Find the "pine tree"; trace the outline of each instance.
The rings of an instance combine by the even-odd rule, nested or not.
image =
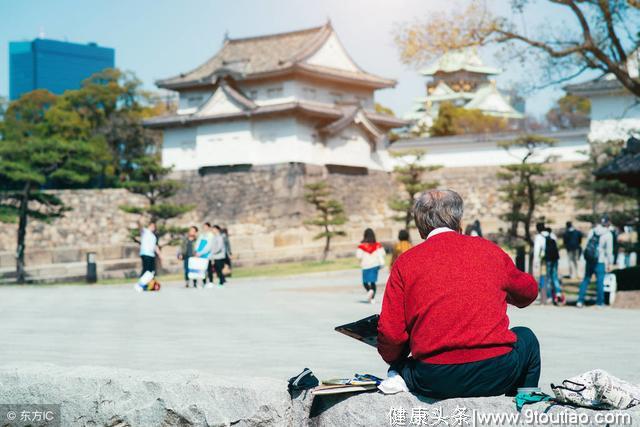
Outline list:
[[[533,238],[531,232],[531,226],[536,217],[536,209],[544,205],[550,200],[551,196],[558,193],[560,189],[560,184],[552,178],[546,178],[547,170],[546,165],[554,159],[550,156],[541,158],[541,150],[554,144],[555,140],[537,135],[524,135],[511,141],[500,142],[500,145],[511,154],[520,158],[519,163],[504,166],[497,174],[498,179],[504,183],[497,189],[502,194],[501,198],[509,204],[509,210],[499,217],[510,224],[507,234],[507,243],[513,247],[529,247],[529,271],[532,271],[533,249]],[[522,233],[520,233],[520,225],[522,225]]]
[[[403,188],[403,195],[392,199],[388,202],[389,208],[399,213],[392,219],[404,223],[405,229],[409,230],[412,226],[413,216],[413,206],[416,195],[428,189],[435,188],[439,185],[439,181],[423,181],[425,174],[441,168],[441,166],[433,165],[424,165],[422,162],[426,152],[423,150],[414,150],[398,153],[392,155],[400,160],[405,164],[394,167],[394,178]]]
[[[92,140],[70,139],[51,132],[46,113],[56,102],[57,98],[52,94],[44,90],[36,90],[11,103],[5,114],[0,133],[0,221],[13,223],[17,222],[16,277],[18,283],[26,282],[25,257],[27,226],[30,219],[45,222],[50,222],[64,215],[69,209],[58,196],[44,189],[49,188],[85,185],[97,171],[93,160],[96,155],[96,146]]]
[[[331,190],[327,183],[323,181],[311,183],[305,185],[306,192],[304,196],[306,201],[314,206],[316,210],[316,216],[309,220],[305,221],[305,224],[321,227],[322,231],[313,238],[317,240],[325,238],[325,245],[323,251],[322,262],[326,261],[330,251],[330,247],[331,239],[336,236],[344,236],[345,232],[337,227],[346,223],[347,219],[345,215],[343,205],[338,201],[331,198]]]
[[[123,187],[132,193],[142,195],[146,200],[144,206],[123,205],[119,208],[125,212],[140,215],[141,219],[145,217],[156,223],[159,246],[166,244],[174,244],[178,241],[180,236],[186,232],[188,228],[168,225],[170,221],[192,210],[195,206],[168,202],[184,186],[181,182],[167,178],[173,168],[161,166],[158,156],[150,155],[135,160],[136,167],[131,174],[131,179],[123,184]],[[139,231],[137,228],[129,231],[132,239],[138,243]],[[163,236],[167,238],[162,240]]]

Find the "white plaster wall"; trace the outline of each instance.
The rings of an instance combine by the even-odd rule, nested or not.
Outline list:
[[[351,166],[356,166],[365,167],[378,170],[383,169],[383,165],[378,162],[380,156],[373,156],[374,152],[372,152],[370,144],[365,133],[358,126],[352,125],[343,130],[341,133],[328,138],[325,144],[327,149],[324,158],[324,163]]]
[[[355,89],[335,84],[314,82],[306,79],[303,79],[294,81],[295,93],[296,97],[303,100],[314,102],[333,104],[337,102],[350,103],[361,103],[365,108],[373,110],[374,106],[374,94],[373,90],[367,90]]]
[[[197,164],[194,168],[205,166],[244,164],[272,164],[292,162],[312,162],[313,142],[309,140],[299,140],[298,135],[298,125],[295,118],[278,118],[265,120],[243,120],[217,123],[200,126],[198,130],[197,143]]]
[[[313,122],[289,117],[251,121],[242,120],[213,123],[190,128],[167,129],[164,134],[163,157],[163,165],[172,166],[177,170],[195,170],[205,166],[244,164],[273,164],[295,162],[324,165],[331,164],[365,167],[376,170],[390,170],[391,165],[383,143],[379,145],[378,150],[372,153],[365,133],[357,126],[351,126],[326,141],[322,141],[317,137]]]
[[[311,56],[305,62],[310,64],[345,70],[353,72],[357,72],[358,68],[348,55],[335,33],[332,33],[322,46]]]
[[[235,113],[243,110],[222,88],[218,88],[214,94],[207,100],[198,112],[198,114],[203,116],[220,114]]]
[[[251,155],[255,148],[249,120],[238,120],[236,121],[219,122],[201,125],[197,127],[197,162],[194,166],[194,169],[205,166],[238,164],[243,163],[252,163]]]
[[[636,135],[640,135],[640,99],[630,95],[613,94],[609,96],[596,96],[590,97],[591,103],[591,121],[589,139],[593,142],[615,140],[626,140],[629,136]]]
[[[268,105],[277,103],[290,102],[295,101],[297,93],[297,89],[294,80],[282,80],[280,81],[274,81],[255,83],[240,82],[239,87],[245,95],[259,105]]]
[[[464,144],[433,146],[424,145],[427,153],[424,159],[424,164],[437,165],[448,167],[491,166],[497,166],[517,163],[524,155],[524,150],[513,150],[509,152],[493,143],[471,143]],[[584,161],[588,157],[583,153],[588,152],[589,148],[586,140],[575,140],[559,142],[556,146],[541,150],[539,155],[534,161],[543,159],[550,155],[555,156],[558,161]],[[391,159],[392,164],[402,164],[401,159]]]
[[[623,119],[640,118],[640,99],[631,95],[626,95],[617,93],[613,93],[608,96],[591,96],[591,120]]]
[[[331,104],[338,102],[360,102],[365,108],[374,109],[374,94],[373,90],[356,89],[336,84],[315,82],[307,79],[298,79],[277,82],[261,83],[242,83],[241,89],[245,95],[253,100],[259,105],[268,105],[287,102],[293,102],[299,100]],[[282,88],[282,91],[279,96],[269,96],[269,89]]]
[[[164,130],[163,135],[162,162],[164,167],[173,167],[177,170],[186,170],[197,169],[196,165],[197,163],[196,140],[197,128],[170,128]]]
[[[196,111],[202,104],[208,100],[212,93],[212,90],[198,90],[196,91],[183,91],[179,93],[179,97],[178,114],[190,114]],[[188,98],[201,98],[199,102],[195,103]]]

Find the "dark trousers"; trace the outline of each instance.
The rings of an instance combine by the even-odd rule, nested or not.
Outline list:
[[[213,263],[210,259],[208,262],[206,277],[208,277],[209,282],[213,284],[213,276],[214,270]],[[204,282],[206,283],[207,279],[205,278]]]
[[[417,361],[409,357],[400,363],[393,364],[390,369],[396,370],[404,379],[410,391],[429,397],[442,399],[446,398],[496,396],[505,394],[513,396],[519,387],[537,387],[540,375],[540,350],[537,338],[529,328],[523,327],[515,327],[510,330],[516,334],[517,339],[512,351],[504,355],[493,358],[475,362],[460,364],[431,364]]]
[[[223,259],[215,259],[213,265],[213,269],[214,267],[215,272],[219,279],[219,284],[222,285],[226,282],[225,277],[223,273],[223,269],[225,264],[225,260]],[[213,283],[213,280],[210,281]]]
[[[156,268],[155,267],[155,257],[145,255],[141,255],[142,267],[142,271],[140,275],[141,277],[146,271],[150,271],[155,273]]]
[[[370,283],[363,283],[363,285],[366,291],[372,290],[373,292],[373,296],[371,297],[375,298],[376,292],[377,290],[376,283],[372,282]]]

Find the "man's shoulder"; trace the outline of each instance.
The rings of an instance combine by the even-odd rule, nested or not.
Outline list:
[[[460,233],[452,232],[447,232],[434,237],[434,238],[426,240],[410,248],[399,257],[398,260],[402,258],[409,259],[423,256],[432,251],[440,251],[443,246],[456,247],[460,250],[478,251],[476,250],[503,251],[498,245],[491,241],[482,237],[474,236],[468,236]]]

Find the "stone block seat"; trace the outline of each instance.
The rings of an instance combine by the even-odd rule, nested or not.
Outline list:
[[[429,413],[449,417],[449,425],[455,425],[450,417],[462,408],[473,417],[474,411],[485,414],[516,414],[515,406],[511,398],[499,397],[436,401],[405,393],[389,396],[374,392],[352,395],[313,397],[307,392],[300,393],[292,399],[287,391],[285,380],[246,377],[224,378],[192,371],[148,372],[119,369],[91,367],[64,368],[52,365],[21,364],[0,367],[0,403],[47,403],[62,404],[62,426],[88,425],[123,426],[314,426],[390,426],[390,412],[406,411],[406,420],[404,425],[410,425],[413,408],[421,408]],[[596,411],[556,406],[550,409],[549,414],[584,414],[594,418]],[[640,407],[626,411],[615,411],[629,415],[632,424],[640,423]],[[541,403],[526,407],[542,414],[548,405]],[[474,425],[472,420],[466,425]]]

